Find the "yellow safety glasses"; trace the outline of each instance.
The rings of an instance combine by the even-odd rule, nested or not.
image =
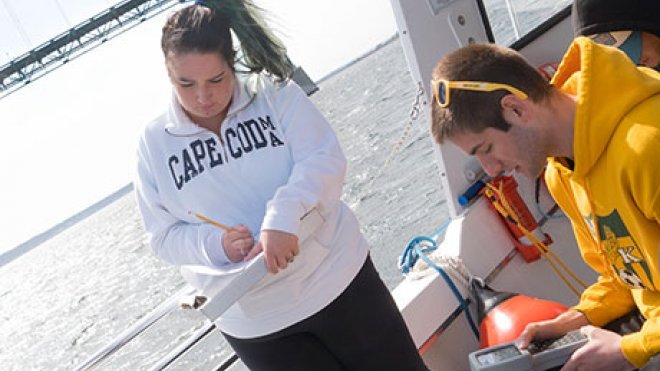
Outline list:
[[[450,90],[453,89],[488,92],[498,90],[506,90],[521,99],[526,99],[528,98],[527,94],[516,88],[509,85],[497,83],[474,81],[448,81],[443,79],[431,81],[434,96],[436,101],[441,108],[447,107],[450,103]]]

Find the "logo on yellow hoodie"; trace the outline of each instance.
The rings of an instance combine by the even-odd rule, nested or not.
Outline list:
[[[622,281],[632,288],[637,288],[641,289],[654,288],[653,279],[648,265],[636,244],[616,210],[604,217],[598,216],[598,229],[602,243],[602,247],[606,257],[614,270]]]

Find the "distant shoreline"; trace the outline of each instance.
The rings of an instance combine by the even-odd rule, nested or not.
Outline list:
[[[61,222],[43,232],[39,233],[28,240],[5,252],[0,255],[0,268],[29,252],[41,244],[95,213],[105,207],[127,194],[133,191],[133,184],[130,183],[113,193]]]

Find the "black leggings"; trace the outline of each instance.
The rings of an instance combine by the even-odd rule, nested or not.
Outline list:
[[[312,316],[281,331],[257,338],[240,339],[224,334],[229,343],[250,370],[286,371],[383,370],[404,370],[409,371],[428,370],[418,353],[402,317],[391,295],[376,271],[370,258],[368,258],[358,274],[344,292],[324,309]]]

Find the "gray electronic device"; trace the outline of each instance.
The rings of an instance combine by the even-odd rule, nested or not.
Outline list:
[[[515,342],[511,342],[496,346],[479,350],[469,354],[469,358],[470,366],[472,371],[542,371],[550,369],[563,365],[570,357],[574,351],[585,343],[588,339],[579,330],[575,330],[557,339],[533,342],[527,349],[521,349],[516,346]]]

